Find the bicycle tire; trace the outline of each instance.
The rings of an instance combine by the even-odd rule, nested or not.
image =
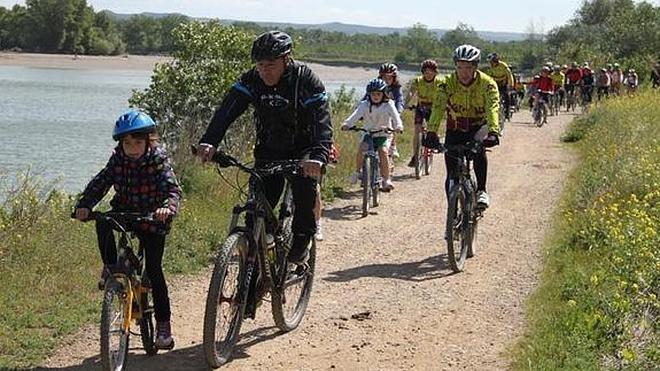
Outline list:
[[[316,241],[312,238],[306,267],[298,267],[295,271],[291,271],[285,266],[280,271],[286,275],[283,286],[271,288],[271,306],[273,319],[276,325],[281,331],[286,332],[292,331],[299,326],[303,319],[308,305],[312,290],[315,267],[316,251]],[[286,290],[299,282],[302,286],[299,295],[292,295]],[[294,305],[290,311],[287,305],[292,298],[298,298],[291,301]]]
[[[153,306],[150,305],[149,294],[145,292],[141,294],[140,302],[143,309],[142,316],[139,323],[141,339],[146,354],[150,356],[157,355],[158,349],[155,345],[155,337],[153,313]]]
[[[371,161],[371,175],[373,178],[371,184],[371,207],[377,207],[380,203],[380,188],[382,181],[382,177],[380,173],[379,166],[379,161]]]
[[[121,371],[125,369],[128,359],[129,342],[130,332],[124,332],[122,328],[126,311],[126,299],[122,298],[125,296],[121,285],[117,284],[115,285],[106,285],[103,298],[101,319],[100,334],[101,366],[104,371]],[[116,352],[112,343],[111,332],[118,332],[118,339]],[[117,310],[113,310],[114,304],[119,306]]]
[[[370,164],[371,160],[368,156],[365,156],[363,160],[362,167],[362,216],[364,217],[368,216],[370,206],[371,178],[371,168]]]
[[[229,235],[218,252],[209,286],[205,310],[203,336],[203,344],[206,360],[210,367],[217,368],[224,364],[230,359],[234,347],[238,339],[245,309],[246,301],[240,299],[240,288],[244,286],[244,280],[247,279],[245,272],[245,254],[249,247],[249,239],[241,232],[236,232]],[[224,318],[228,319],[226,330],[222,331],[224,338],[217,342],[219,309],[223,301],[229,301],[230,315]],[[232,263],[236,263],[237,267],[236,281],[232,285],[235,291],[231,296],[223,296],[223,290],[226,286],[227,270]],[[242,246],[245,251],[240,251]]]
[[[454,185],[450,191],[447,213],[446,233],[447,253],[448,261],[451,268],[455,273],[463,271],[467,254],[468,246],[466,238],[467,236],[467,231],[466,198],[465,192],[460,185]]]
[[[424,152],[422,144],[421,145],[423,138],[423,134],[420,129],[420,131],[417,135],[417,143],[414,150],[415,150],[415,162],[414,166],[415,178],[419,180],[420,178],[421,180],[422,166],[422,162],[423,152]]]
[[[469,227],[467,243],[468,243],[467,252],[467,258],[472,258],[476,254],[477,248],[477,243],[478,223],[477,212],[476,187],[476,181],[472,175],[470,181],[471,182],[467,183],[469,190],[468,192],[469,196],[468,201],[469,199]]]

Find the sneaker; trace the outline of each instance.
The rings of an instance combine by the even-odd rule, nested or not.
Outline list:
[[[359,181],[361,180],[361,173],[357,171],[353,173],[350,178],[350,182],[351,184],[355,184]]]
[[[316,231],[314,237],[317,241],[323,241],[324,237],[322,230],[322,227],[319,221],[316,226]]]
[[[416,157],[417,156],[413,156],[409,162],[407,166],[410,167],[414,168],[415,167],[417,162]]]
[[[385,192],[389,192],[394,189],[394,186],[391,180],[390,179],[386,179],[382,181],[381,189]]]
[[[484,191],[479,191],[477,195],[477,203],[482,205],[486,207],[489,207],[490,201],[489,195]]]
[[[294,236],[292,247],[287,257],[288,262],[293,264],[300,265],[306,263],[309,258],[309,251],[311,243],[310,237],[303,234],[298,234]]]
[[[165,321],[163,322],[157,322],[156,324],[157,336],[156,334],[155,346],[159,349],[170,350],[174,348],[174,340],[171,333],[171,326],[170,321]]]

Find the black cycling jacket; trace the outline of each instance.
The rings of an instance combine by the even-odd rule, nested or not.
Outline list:
[[[327,95],[323,83],[306,65],[292,61],[286,68],[281,79],[276,86],[270,87],[266,86],[258,75],[256,67],[244,73],[239,80],[234,84],[221,104],[216,110],[208,127],[200,142],[216,146],[223,139],[230,124],[248,108],[249,104],[253,104],[256,130],[255,158],[272,160],[301,157],[309,153],[309,158],[327,164],[329,151],[332,141],[332,129]]]

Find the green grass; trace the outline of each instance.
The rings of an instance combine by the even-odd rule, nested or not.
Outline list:
[[[615,99],[597,107],[588,115],[575,120],[565,135],[565,141],[574,142],[581,156],[581,162],[572,175],[557,218],[553,237],[549,240],[544,271],[538,289],[528,303],[529,326],[523,339],[513,350],[514,370],[591,370],[608,369],[651,370],[660,365],[660,249],[658,226],[660,221],[660,96],[655,92],[646,92],[634,98]]]
[[[0,369],[38,366],[58,345],[58,340],[87,323],[97,323],[100,313],[100,292],[95,288],[101,266],[93,223],[82,223],[69,219],[73,201],[71,197],[52,190],[52,185],[41,182],[36,176],[28,175],[21,179],[13,189],[1,192],[8,195],[4,205],[0,204],[0,301]],[[224,239],[232,207],[237,201],[237,193],[221,179],[213,167],[186,164],[175,169],[183,183],[184,195],[181,208],[166,243],[166,250],[163,264],[169,281],[173,281],[175,275],[193,273],[208,265],[217,245]],[[328,170],[323,191],[323,199],[330,200],[346,190],[348,178],[354,167],[357,138],[353,133],[342,132],[337,129],[356,104],[356,96],[344,91],[343,95],[333,96],[332,113],[336,134],[335,139],[341,150],[340,163]],[[398,143],[404,159],[409,152],[411,129],[398,137]],[[232,170],[222,170],[226,178],[232,181],[236,178]],[[405,115],[410,129],[410,112]]]

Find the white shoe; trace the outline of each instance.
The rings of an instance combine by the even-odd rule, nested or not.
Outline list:
[[[324,237],[322,230],[322,227],[320,223],[318,223],[316,227],[316,231],[314,237],[316,240],[317,241],[323,241]]]
[[[352,184],[356,184],[360,179],[361,181],[361,173],[356,171],[356,172],[353,173],[350,178],[350,183]]]
[[[396,146],[391,146],[390,149],[390,156],[394,158],[399,158],[400,156],[400,155]]]
[[[388,192],[394,189],[394,186],[391,180],[389,179],[387,179],[382,181],[382,185],[381,187],[383,191]]]
[[[484,191],[479,191],[477,195],[477,203],[486,206],[484,207],[489,207],[490,201],[489,195]]]

